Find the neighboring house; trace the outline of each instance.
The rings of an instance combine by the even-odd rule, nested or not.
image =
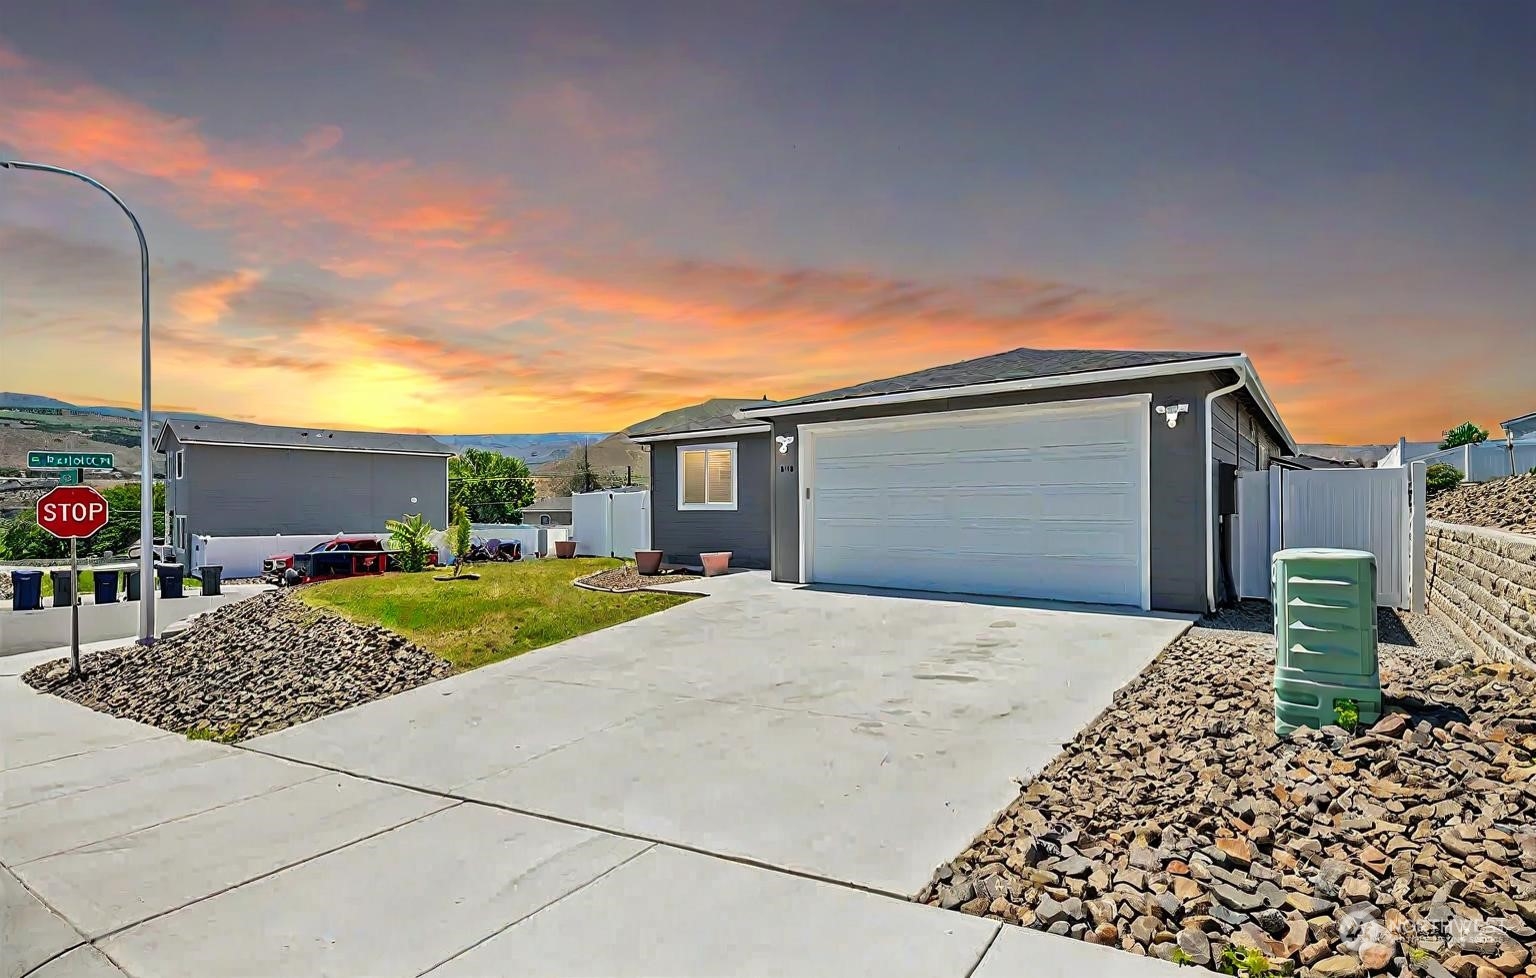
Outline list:
[[[571,497],[567,495],[540,500],[522,510],[523,522],[530,525],[545,526],[570,526],[572,522],[572,510]]]
[[[453,452],[431,436],[283,427],[239,423],[172,419],[161,430],[155,446],[167,456],[165,505],[167,541],[185,561],[194,535],[247,536],[383,531],[385,520],[422,512],[436,528],[447,524],[447,463]]]
[[[763,400],[713,399],[683,415],[680,411],[627,429],[630,437],[650,450],[652,546],[663,551],[664,561],[698,567],[700,552],[731,551],[735,567],[769,568],[771,556],[770,498],[772,462],[768,422],[743,420],[734,413],[744,406],[762,406]]]
[[[1501,422],[1500,427],[1505,433],[1512,433],[1517,441],[1521,441],[1529,439],[1536,439],[1536,412],[1528,414]]]
[[[785,401],[750,404],[708,426],[634,434],[653,449],[653,544],[671,559],[705,550],[744,550],[757,562],[765,528],[774,580],[1057,599],[1200,612],[1220,599],[1220,520],[1238,470],[1266,469],[1276,457],[1298,451],[1246,355],[1221,353],[1021,349]]]

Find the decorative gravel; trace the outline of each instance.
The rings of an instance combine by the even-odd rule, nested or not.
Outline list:
[[[1479,484],[1465,484],[1439,493],[1428,500],[1426,512],[1430,518],[1446,522],[1495,528],[1521,533],[1536,534],[1536,474],[1524,474]]]
[[[35,666],[22,677],[30,685],[100,711],[182,733],[195,731],[225,740],[243,740],[402,691],[453,674],[453,665],[386,628],[360,625],[310,607],[285,592],[272,591],[207,612],[182,631],[148,648],[132,646],[82,656],[83,679],[70,680],[67,659]]]
[[[581,584],[598,589],[619,592],[638,590],[666,584],[695,580],[701,576],[679,570],[664,570],[657,575],[641,576],[632,564],[602,572],[580,579]]]
[[[1215,969],[1243,954],[1254,964],[1306,975],[1422,974],[1437,978],[1536,976],[1530,950],[1536,937],[1536,677],[1505,664],[1479,665],[1436,619],[1383,615],[1380,657],[1389,713],[1369,731],[1304,730],[1283,741],[1272,733],[1273,644],[1267,604],[1250,603],[1196,626],[1118,694],[1109,709],[1075,739],[959,857],[940,866],[918,900],[1074,938]]]

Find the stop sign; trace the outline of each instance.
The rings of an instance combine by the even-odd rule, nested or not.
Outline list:
[[[108,520],[108,503],[95,488],[81,485],[67,486],[60,485],[50,490],[38,500],[36,521],[39,527],[54,536],[63,539],[81,539],[89,537],[104,527]]]

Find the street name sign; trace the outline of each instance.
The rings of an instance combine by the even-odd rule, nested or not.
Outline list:
[[[98,470],[109,470],[114,468],[114,455],[110,453],[73,452],[63,451],[58,452],[33,450],[28,452],[27,467],[31,469],[61,469],[78,468]]]
[[[37,526],[59,539],[79,540],[92,536],[106,525],[109,513],[106,499],[94,488],[84,485],[62,486],[55,487],[38,499],[36,513]]]

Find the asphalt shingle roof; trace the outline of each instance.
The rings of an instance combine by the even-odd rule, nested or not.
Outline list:
[[[761,399],[733,399],[717,398],[681,411],[670,412],[650,421],[637,424],[627,429],[625,433],[632,437],[645,437],[663,434],[677,434],[695,431],[707,431],[726,428],[755,426],[764,422],[741,419],[734,414],[739,408],[763,406],[772,402]]]
[[[753,407],[775,407],[835,401],[861,397],[959,387],[996,382],[1034,379],[1122,368],[1159,365],[1240,355],[1219,352],[1087,350],[1020,348],[984,357],[938,366],[893,377],[775,402],[771,405],[758,404]]]
[[[165,425],[184,443],[209,443],[216,444],[370,451],[384,453],[430,454],[448,456],[455,454],[451,448],[429,435],[372,432],[311,428],[297,428],[224,421],[193,421],[174,419]]]

